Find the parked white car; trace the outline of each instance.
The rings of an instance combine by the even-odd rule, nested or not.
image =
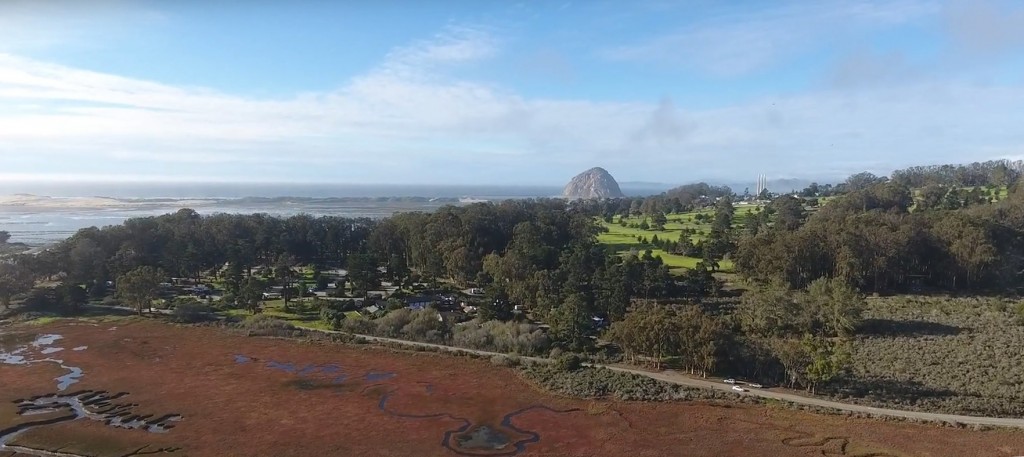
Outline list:
[[[732,390],[739,392],[746,392],[747,390],[742,387],[737,385],[732,387]]]
[[[725,379],[724,382],[728,384],[736,384],[736,380],[731,378],[727,379]]]
[[[756,383],[751,383],[747,385],[752,388],[762,388],[764,387],[760,384]]]

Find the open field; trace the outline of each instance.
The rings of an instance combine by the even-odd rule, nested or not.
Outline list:
[[[636,237],[643,237],[650,241],[656,234],[659,239],[667,239],[674,242],[679,240],[682,229],[694,229],[697,233],[691,236],[691,241],[696,242],[705,239],[711,229],[711,224],[707,222],[700,222],[696,220],[697,214],[704,214],[710,217],[714,215],[714,209],[703,209],[694,212],[668,214],[664,230],[647,230],[631,227],[624,227],[620,225],[621,218],[616,216],[612,223],[600,222],[608,231],[598,235],[598,241],[618,253],[625,253],[635,250],[640,254],[648,249],[652,249],[652,254],[662,258],[663,262],[678,273],[683,269],[693,268],[701,259],[668,253],[661,249],[657,249],[650,245],[641,243]],[[736,205],[733,225],[738,227],[745,215],[753,211],[756,206],[752,205]],[[728,260],[719,261],[720,271],[731,272],[733,268],[732,262]],[[645,217],[629,217],[626,224],[643,222]]]
[[[318,308],[313,305],[312,298],[298,298],[290,300],[290,312],[285,312],[283,299],[262,301],[261,314],[280,319],[295,325],[322,330],[330,330],[330,326],[321,319]],[[253,315],[249,310],[235,308],[217,311],[224,316],[238,318],[243,318]],[[346,312],[346,318],[362,318],[357,311]]]
[[[12,356],[0,365],[0,377],[4,382],[0,400],[0,442],[33,455],[32,448],[59,450],[68,455],[128,456],[162,451],[162,455],[217,456],[304,456],[335,455],[428,456],[461,455],[654,456],[675,455],[698,456],[738,455],[751,456],[1010,456],[1024,454],[1024,432],[1003,430],[985,432],[819,415],[768,406],[719,405],[697,402],[648,403],[566,399],[537,390],[505,368],[480,360],[417,352],[394,352],[378,348],[239,336],[214,327],[181,327],[140,319],[106,323],[72,322],[5,328],[0,348],[30,361],[49,358],[63,361],[16,364]],[[61,391],[54,377],[65,377],[72,366],[82,373]],[[89,413],[76,420],[60,420],[76,407]],[[41,333],[61,335],[62,339],[40,338]],[[24,431],[13,435],[8,431],[20,424]]]
[[[1017,308],[1023,305],[1018,301],[1000,298],[962,298],[911,296],[868,299],[864,329],[853,344],[853,378],[839,389],[845,401],[907,409],[958,414],[1024,417],[1024,392],[1021,388],[1021,380],[1024,375],[1024,323]]]

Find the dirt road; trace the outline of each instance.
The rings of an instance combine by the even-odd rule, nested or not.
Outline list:
[[[715,389],[740,395],[749,395],[799,404],[874,415],[879,416],[905,418],[938,422],[1005,427],[1024,428],[1024,419],[957,415],[921,412],[882,408],[837,402],[824,399],[762,389],[751,389],[741,393],[732,390],[732,385],[719,381],[693,378],[673,371],[654,372],[632,368],[610,365],[591,365],[616,371],[646,376],[657,380],[692,388]],[[508,355],[494,352],[468,349],[449,346],[364,335],[355,335],[373,342],[398,344],[415,347],[423,347],[443,351],[469,353],[485,356]],[[533,357],[519,357],[523,359],[541,363],[550,363],[552,359]],[[345,333],[298,326],[304,330],[338,334]],[[120,307],[104,307],[131,311],[135,311],[130,308]],[[153,310],[159,313],[166,314],[166,310]]]
[[[741,393],[732,390],[732,385],[719,381],[692,378],[686,375],[671,371],[656,372],[611,365],[592,365],[617,371],[645,376],[661,381],[693,388],[715,389],[740,395],[749,395],[799,404],[883,416],[925,420],[934,422],[957,423],[968,425],[979,425],[1024,428],[1024,419],[969,416],[911,411],[874,407],[837,402],[824,399],[762,389],[750,389],[746,392]],[[431,348],[444,351],[469,353],[486,356],[506,355],[494,352],[459,348],[448,346],[394,339],[360,335],[367,340],[382,343],[390,343]],[[531,357],[519,357],[523,359],[549,364],[550,359]]]

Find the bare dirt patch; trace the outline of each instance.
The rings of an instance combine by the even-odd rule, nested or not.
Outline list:
[[[119,422],[140,425],[126,428],[83,418],[29,429],[6,444],[92,456],[157,455],[222,456],[445,456],[545,455],[550,456],[876,456],[1024,456],[1024,432],[1002,430],[985,432],[824,416],[762,406],[719,406],[702,403],[645,403],[571,400],[535,390],[508,370],[483,361],[429,353],[397,353],[377,348],[242,337],[211,328],[184,327],[141,321],[95,326],[60,324],[9,329],[33,334],[16,340],[23,344],[44,333],[61,335],[59,356],[65,366],[80,367],[84,375],[64,392],[57,391],[55,379],[64,371],[52,363],[22,365],[0,364],[0,430],[67,413],[69,407],[30,416],[19,415],[17,401],[50,394],[69,395],[81,391],[124,393],[99,409],[122,403]],[[163,433],[148,432],[144,425],[170,415],[181,416]]]

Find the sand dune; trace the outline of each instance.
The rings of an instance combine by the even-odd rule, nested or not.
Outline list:
[[[164,200],[124,200],[105,197],[53,197],[22,194],[0,196],[0,207],[27,209],[105,209],[109,208],[126,209],[148,207],[164,207],[168,206],[181,207],[197,207],[216,203],[216,200],[206,199],[175,200],[171,202]]]

